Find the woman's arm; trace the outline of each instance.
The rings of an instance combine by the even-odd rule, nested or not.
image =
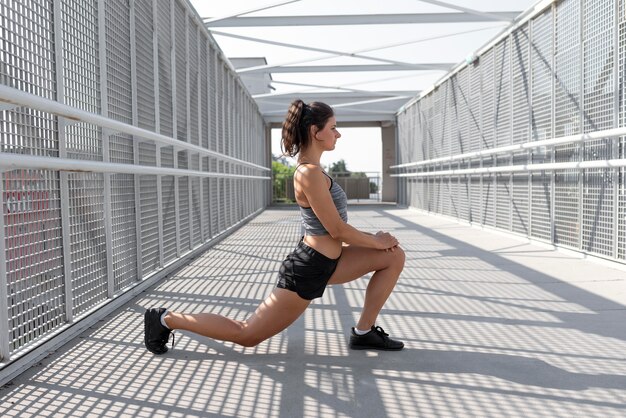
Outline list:
[[[398,245],[397,239],[388,233],[380,232],[374,235],[362,232],[358,230],[342,220],[335,206],[328,188],[325,176],[319,167],[306,167],[306,170],[300,170],[296,172],[296,182],[302,189],[311,208],[331,237],[335,239],[350,245],[379,249],[383,250],[392,249]]]

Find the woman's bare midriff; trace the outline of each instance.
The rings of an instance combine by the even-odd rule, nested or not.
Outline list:
[[[341,242],[333,238],[329,235],[306,235],[303,240],[305,244],[314,249],[325,256],[332,259],[337,259],[341,254],[342,246]]]

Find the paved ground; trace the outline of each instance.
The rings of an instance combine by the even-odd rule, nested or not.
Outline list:
[[[407,266],[393,295],[379,319],[379,324],[406,342],[406,350],[397,353],[351,352],[346,349],[347,333],[359,313],[367,278],[342,287],[332,287],[287,331],[254,348],[246,349],[179,332],[175,350],[159,358],[145,351],[142,342],[142,315],[145,307],[159,305],[190,312],[209,311],[244,319],[274,286],[278,264],[297,242],[299,230],[297,212],[292,209],[269,209],[176,274],[102,322],[0,391],[0,416],[132,416],[249,416],[270,417],[331,416],[354,417],[518,417],[626,417],[626,272],[509,237],[393,206],[375,205],[351,207],[351,223],[362,229],[395,231],[407,253]]]

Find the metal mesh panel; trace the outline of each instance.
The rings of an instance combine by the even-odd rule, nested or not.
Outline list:
[[[109,117],[125,123],[132,123],[132,92],[130,62],[130,10],[126,1],[116,0],[105,2],[106,61],[107,69],[107,96]],[[135,221],[135,205],[134,176],[120,174],[111,176],[112,240],[112,248],[114,287],[116,292],[131,284],[137,276]],[[110,137],[110,162],[134,163],[132,138],[128,135],[117,134]]]
[[[159,266],[159,233],[158,210],[159,204],[157,186],[157,176],[145,176],[139,176],[140,223],[141,225],[140,231],[141,239],[141,255],[142,271],[144,276],[149,273],[156,270]],[[156,166],[157,155],[156,146],[151,143],[147,143],[139,142],[139,164],[151,166]]]
[[[130,46],[130,14],[128,0],[110,0],[105,2],[106,61],[107,69],[107,88],[108,116],[116,120],[126,123],[132,123],[131,75],[130,65],[131,61]]]
[[[176,138],[182,141],[188,141],[187,124],[187,76],[186,72],[188,68],[187,64],[186,17],[184,6],[178,2],[173,2],[174,12],[174,46],[175,60],[176,112]]]
[[[495,51],[495,107],[494,111],[495,123],[495,147],[505,146],[510,144],[512,139],[511,126],[511,100],[510,55],[509,37],[497,45]]]
[[[495,227],[503,229],[510,230],[511,226],[511,210],[510,212],[512,198],[511,187],[511,174],[498,174],[496,177],[496,216]]]
[[[54,57],[52,1],[0,1],[0,31],[4,42],[0,52],[0,84],[16,88],[48,99],[55,98],[56,88]],[[47,113],[25,108],[0,111],[0,151],[43,156],[58,156],[58,141],[56,133],[56,118]],[[20,7],[15,7],[19,3]]]
[[[157,23],[158,27],[158,57],[159,111],[160,133],[167,136],[174,136],[173,127],[172,82],[171,59],[171,50],[172,48],[170,7],[159,7]]]
[[[467,220],[469,221],[469,176],[461,176],[459,179],[459,187],[457,197],[458,215],[460,219]]]
[[[7,0],[0,3],[0,30],[2,34],[3,46],[0,50],[0,83],[46,98],[54,98],[56,91],[54,57],[52,1],[18,0]]]
[[[455,217],[459,217],[458,203],[459,195],[459,183],[457,177],[450,177],[448,182],[449,194],[449,201],[450,205],[449,210],[449,215]]]
[[[456,96],[455,92],[456,88],[456,84],[454,80],[450,80],[446,83],[447,87],[446,92],[447,97],[446,102],[446,115],[445,119],[446,123],[445,129],[444,150],[444,155],[449,156],[458,153],[458,138],[459,134],[457,109],[456,104]]]
[[[467,152],[477,151],[481,149],[482,135],[480,122],[481,123],[482,114],[481,97],[482,93],[481,88],[481,70],[479,62],[477,62],[470,66],[470,99],[469,106],[470,117],[469,138],[470,146]]]
[[[203,241],[202,232],[202,228],[203,226],[201,220],[200,195],[201,179],[197,177],[190,178],[191,206],[191,218],[193,227],[191,231],[191,246],[192,248]],[[199,159],[198,155],[192,155],[191,160],[191,169],[197,171],[199,170]]]
[[[580,133],[582,129],[581,118],[581,104],[580,85],[581,79],[580,58],[580,30],[580,2],[569,1],[560,3],[556,6],[555,21],[555,96],[555,128],[554,135],[558,137]],[[553,238],[555,243],[575,248],[580,248],[580,203],[579,170],[564,170],[555,172],[554,195],[554,234]],[[554,152],[555,162],[567,162],[580,161],[580,144],[556,146]]]
[[[178,184],[178,191],[179,203],[177,216],[179,221],[179,236],[182,249],[190,249],[190,224],[189,189],[190,181],[189,177],[181,177],[183,176],[177,178]],[[178,169],[188,169],[188,156],[187,152],[178,152]]]
[[[555,75],[556,79],[555,88],[555,137],[577,134],[581,132],[581,120],[580,79],[581,75],[580,64],[580,3],[575,1],[560,2],[556,9],[555,54]],[[566,145],[559,149],[565,149],[572,148],[572,145]]]
[[[532,29],[532,46],[531,50],[532,74],[532,86],[531,137],[533,141],[543,140],[552,138],[552,126],[553,74],[552,21],[552,11],[550,9],[533,20]]]
[[[65,310],[62,241],[60,205],[60,187],[57,173],[37,170],[18,170],[4,173],[2,179],[4,183],[3,212],[5,226],[6,268],[10,351],[13,351],[35,340],[42,335],[63,323]]]
[[[176,243],[176,218],[175,195],[175,178],[171,176],[161,176],[162,186],[162,201],[163,223],[163,251],[165,261],[169,261],[176,257],[177,250]]]
[[[613,42],[606,42],[614,38],[614,26],[606,22],[613,22],[614,16],[614,0],[598,0],[585,2],[583,17],[583,50],[584,67],[583,78],[584,100],[584,132],[613,128],[613,101],[614,88],[613,66],[614,52]]]
[[[449,155],[456,155],[460,153],[461,147],[461,138],[462,134],[461,119],[462,116],[460,112],[461,106],[459,99],[460,91],[458,78],[456,75],[450,79],[449,96],[449,110],[450,114],[449,125],[450,132],[449,147]]]
[[[175,190],[175,184],[176,178],[172,176],[161,176],[162,187],[162,203],[161,207],[163,222],[162,228],[163,232],[163,248],[164,260],[168,261],[176,257],[177,250],[176,243],[176,217]],[[174,167],[174,152],[171,147],[161,148],[161,165],[164,167]]]
[[[459,135],[459,148],[458,153],[464,153],[468,152],[470,148],[469,139],[469,130],[471,121],[470,119],[469,96],[469,69],[466,67],[460,71],[457,76],[458,84],[458,92],[456,100],[458,111]]]
[[[0,111],[0,152],[5,152],[45,156],[58,156],[58,146],[57,125],[56,118],[47,113],[31,109],[21,108],[17,110],[8,110]]]
[[[218,106],[217,81],[218,80],[217,73],[218,68],[217,53],[212,47],[211,49],[209,67],[209,84],[210,88],[209,103],[209,115],[211,123],[210,138],[209,146],[211,150],[216,151],[218,148],[217,142],[218,134],[218,121],[217,110]],[[214,171],[214,168],[210,169]]]
[[[111,176],[112,233],[112,250],[114,281],[114,290],[118,291],[131,284],[137,279],[137,249],[135,223],[135,191],[134,176],[130,174],[116,174]]]
[[[202,191],[203,195],[203,208],[202,216],[204,216],[204,229],[203,236],[201,237],[203,241],[208,241],[212,236],[211,214],[210,207],[210,194],[211,190],[210,185],[210,179],[204,178],[206,179],[200,179],[200,187]]]
[[[208,149],[211,135],[209,128],[210,107],[209,102],[210,98],[208,90],[209,70],[210,65],[209,52],[207,48],[207,40],[202,36],[199,41],[200,43],[200,68],[198,76],[200,81],[199,85],[200,103],[199,115],[198,115],[201,125],[201,130],[202,134],[200,140],[200,144],[203,148]]]
[[[531,172],[531,175],[531,236],[547,240],[551,239],[551,186],[550,172]]]
[[[225,64],[223,73],[225,90],[224,95],[225,104],[223,116],[224,126],[224,133],[223,152],[227,155],[232,155],[232,146],[233,138],[232,125],[233,106],[232,99],[233,95],[232,88],[233,87],[232,76],[227,66]]]
[[[70,237],[71,245],[72,297],[74,314],[81,314],[107,299],[107,276],[103,194],[104,186],[103,174],[94,173],[69,173],[69,182]]]
[[[422,112],[420,116],[423,122],[423,138],[421,146],[423,153],[425,159],[431,159],[431,152],[433,135],[432,128],[432,93],[423,100],[423,107]]]
[[[436,91],[434,94],[434,102],[432,120],[432,131],[433,135],[432,137],[431,158],[438,158],[442,156],[443,127],[442,118],[443,120],[443,112],[442,110],[445,103],[443,95]],[[442,90],[444,87],[440,87]]]
[[[529,197],[529,177],[527,173],[512,173],[512,203],[511,207],[512,223],[512,228],[514,232],[520,233],[525,235],[529,235]]]
[[[62,36],[63,42],[64,66],[64,81],[65,103],[71,106],[94,113],[100,114],[100,91],[101,87],[99,83],[100,76],[99,71],[100,66],[98,48],[99,44],[97,11],[98,7],[96,0],[61,0],[61,7],[63,18]]]
[[[141,232],[141,253],[142,270],[144,275],[156,270],[159,266],[159,233],[158,210],[159,204],[157,190],[157,176],[140,176],[140,190],[139,188],[140,200]]]
[[[199,134],[199,115],[198,100],[200,89],[198,67],[198,38],[197,27],[190,18],[187,23],[188,35],[189,62],[187,64],[187,69],[189,73],[189,96],[190,142],[195,145],[199,145],[200,141]]]
[[[85,160],[102,161],[103,159],[101,132],[100,128],[94,125],[83,123],[76,123],[65,127],[65,131],[67,155],[70,158]]]
[[[583,178],[584,182],[583,193],[583,229],[582,246],[584,250],[609,256],[613,255],[612,243],[613,241],[613,188],[614,186],[612,170],[584,170]]]
[[[580,246],[580,233],[579,204],[580,200],[579,185],[579,172],[576,170],[563,170],[555,172],[555,187],[554,236],[555,243],[577,248]]]
[[[495,183],[494,185],[495,176],[490,174],[488,175],[482,175],[482,212],[481,223],[484,225],[495,226]]]
[[[218,193],[219,197],[217,213],[218,215],[218,231],[221,232],[226,228],[226,221],[225,216],[226,210],[226,196],[225,185],[226,179],[218,179]]]
[[[614,49],[613,42],[607,42],[607,39],[614,39],[614,25],[604,23],[614,20],[614,2],[610,0],[600,0],[592,2],[585,2],[583,12],[583,132],[612,128],[614,124]],[[583,175],[584,182],[583,197],[583,236],[582,249],[608,256],[613,256],[613,192],[614,182],[612,170],[586,170]],[[609,139],[585,142],[583,156],[584,160],[608,159],[612,158],[614,141]]]
[[[619,105],[619,126],[622,127],[626,126],[626,3],[620,0],[618,12],[619,20],[618,26],[619,34],[619,81],[621,101]],[[618,231],[617,234],[617,257],[626,261],[626,168],[623,167],[619,169],[618,217],[617,224]],[[626,158],[626,136],[619,139],[621,152],[619,158]]]
[[[422,106],[421,105],[412,113],[413,117],[413,124],[410,128],[408,139],[408,143],[411,144],[412,149],[406,154],[409,156],[414,156],[415,160],[407,159],[406,162],[413,161],[419,161],[424,159],[426,155],[425,146],[427,135],[424,134],[424,124],[419,122],[424,119],[422,115]],[[414,136],[413,135],[419,139],[419,142],[413,140]],[[419,129],[417,128],[419,123]]]
[[[481,56],[480,61],[481,75],[482,79],[481,84],[482,91],[481,96],[481,120],[482,136],[481,149],[490,149],[494,147],[495,105],[495,81],[494,76],[495,72],[494,65],[494,53],[492,48]]]
[[[514,144],[527,142],[530,140],[529,129],[530,99],[530,83],[529,56],[528,47],[529,43],[527,26],[523,26],[512,33],[512,94],[514,99],[512,104],[513,126],[513,130],[512,141]]]
[[[153,21],[153,0],[135,0],[135,24],[137,76],[136,80],[137,92],[137,106],[138,126],[145,129],[156,131],[155,104],[155,80],[154,61],[153,28],[155,24]]]
[[[209,203],[211,215],[211,227],[212,235],[215,236],[219,231],[220,226],[219,223],[219,200],[220,202],[219,193],[219,179],[215,178],[209,178]],[[217,162],[214,158],[210,158],[210,163],[211,171],[217,171]]]
[[[481,180],[481,176],[471,176],[470,179],[470,222],[482,222],[481,197],[482,189]]]
[[[451,110],[449,102],[450,100],[450,87],[451,85],[448,79],[440,88],[439,95],[441,98],[441,129],[440,150],[441,156],[450,156],[450,144],[451,128],[450,124],[451,120]]]
[[[450,208],[450,181],[449,177],[445,177],[440,180],[439,186],[440,190],[440,207],[438,212],[445,215],[451,215]]]
[[[234,195],[233,180],[226,178],[224,181],[224,203],[223,212],[225,220],[225,227],[234,223],[233,214],[234,206],[236,202],[234,202]],[[227,163],[225,165],[225,173],[232,173],[231,164]]]

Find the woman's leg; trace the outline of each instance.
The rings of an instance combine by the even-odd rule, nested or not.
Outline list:
[[[366,289],[365,302],[356,328],[366,330],[374,326],[379,313],[394,287],[404,266],[405,256],[404,251],[398,247],[391,251],[387,251],[358,247],[349,246],[344,247],[336,269],[329,282],[330,285],[350,282],[370,272],[375,271]]]
[[[276,287],[271,294],[261,303],[254,313],[246,321],[238,321],[219,315],[206,313],[194,314],[187,314],[172,312],[168,312],[164,319],[169,328],[187,330],[208,337],[219,340],[230,341],[248,347],[254,346],[278,333],[286,328],[297,319],[311,302],[298,296],[296,292]]]

